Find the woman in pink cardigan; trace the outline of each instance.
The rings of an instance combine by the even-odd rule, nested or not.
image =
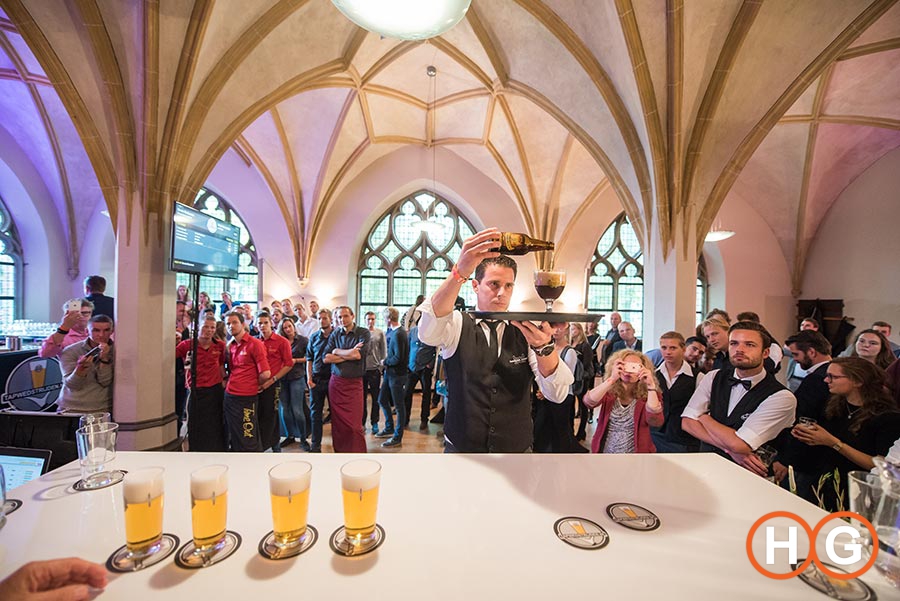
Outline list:
[[[652,364],[648,358],[640,352],[625,349],[614,353],[607,361],[605,372],[609,377],[585,395],[584,402],[588,407],[599,407],[599,413],[596,417],[596,428],[591,447],[592,453],[651,453],[656,451],[650,435],[650,427],[660,427],[664,420],[662,402]]]

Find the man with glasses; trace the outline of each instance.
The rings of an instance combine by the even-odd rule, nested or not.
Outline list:
[[[91,319],[94,308],[92,301],[84,299],[72,299],[63,304],[64,315],[57,330],[45,339],[38,353],[39,358],[51,358],[59,356],[63,349],[75,343],[85,340],[88,336],[87,323]],[[77,310],[72,309],[77,303],[81,307]]]

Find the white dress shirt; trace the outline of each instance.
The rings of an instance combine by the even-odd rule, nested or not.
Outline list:
[[[308,339],[312,336],[313,333],[320,329],[319,320],[314,317],[309,317],[304,321],[298,321],[296,325],[296,330]]]
[[[429,345],[441,348],[441,355],[446,360],[455,355],[459,342],[464,316],[460,311],[454,310],[449,315],[439,318],[434,315],[431,299],[427,298],[418,308],[421,312],[418,333],[419,340]],[[568,397],[570,385],[574,382],[574,374],[565,362],[559,361],[557,369],[547,377],[542,376],[538,368],[536,354],[529,346],[528,355],[529,364],[541,392],[546,399],[555,403],[562,403]],[[490,329],[481,319],[478,323],[489,344],[490,341]],[[507,322],[501,321],[497,327],[498,341],[502,341]]]
[[[783,429],[793,426],[795,421],[796,399],[790,391],[786,389],[777,392],[765,399],[736,432],[736,435],[749,445],[754,450],[777,436]],[[681,416],[697,420],[704,414],[709,413],[710,399],[712,384],[719,370],[711,370],[698,386]],[[748,391],[741,385],[736,385],[731,388],[728,410],[729,416],[739,402]],[[763,380],[767,373],[763,370],[757,374],[748,378],[741,379],[751,381],[751,388]]]
[[[656,371],[662,374],[667,384],[667,388],[671,389],[677,378],[681,375],[685,375],[692,378],[694,375],[690,364],[684,359],[681,368],[675,373],[674,377],[670,377],[665,362],[664,362],[658,367]]]

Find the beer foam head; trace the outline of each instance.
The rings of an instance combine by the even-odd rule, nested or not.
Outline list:
[[[123,492],[126,503],[139,503],[146,502],[148,498],[155,499],[163,494],[164,486],[164,468],[160,467],[151,467],[128,472],[125,476],[123,486]]]
[[[357,460],[346,463],[341,469],[342,487],[347,490],[370,490],[379,486],[381,470],[381,466],[378,462],[371,460]]]
[[[285,497],[302,492],[309,488],[311,479],[311,473],[312,467],[309,463],[301,461],[293,461],[280,464],[272,468],[269,472],[270,494],[278,496]]]
[[[209,499],[215,496],[220,496],[227,493],[228,485],[228,470],[227,466],[221,465],[212,465],[196,470],[191,473],[191,494],[193,499]]]

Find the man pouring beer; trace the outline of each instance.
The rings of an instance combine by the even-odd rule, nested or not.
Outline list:
[[[446,452],[493,452],[504,453],[529,451],[532,445],[531,390],[535,380],[544,398],[555,403],[564,402],[574,378],[572,372],[560,359],[552,339],[552,329],[546,321],[537,326],[531,322],[476,319],[453,308],[461,287],[471,278],[478,311],[504,312],[508,310],[518,268],[514,260],[500,254],[501,231],[490,227],[465,240],[457,263],[446,280],[419,308],[422,314],[418,332],[420,340],[429,345],[441,347],[449,391],[444,428]]]

